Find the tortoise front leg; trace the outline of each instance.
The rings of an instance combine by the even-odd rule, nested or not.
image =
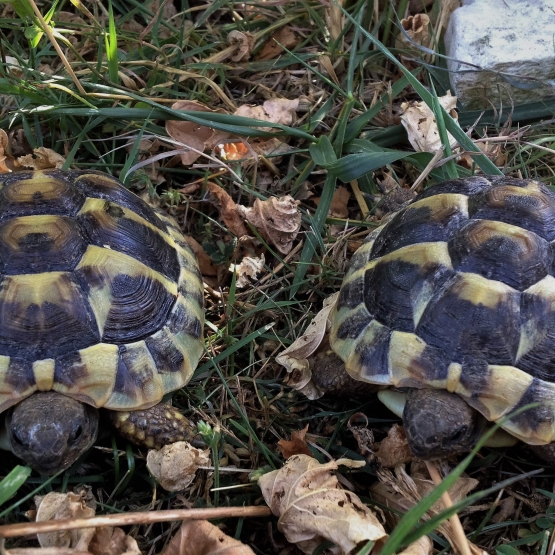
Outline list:
[[[195,426],[174,407],[161,403],[150,408],[132,411],[109,411],[111,420],[114,426],[124,438],[138,445],[152,449],[159,449],[166,445],[180,441],[192,441],[196,435]]]

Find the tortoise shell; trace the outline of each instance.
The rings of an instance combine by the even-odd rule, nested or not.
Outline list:
[[[498,177],[473,177],[444,182],[428,189],[369,236],[353,257],[332,315],[331,346],[345,362],[348,373],[356,379],[377,384],[407,387],[444,389],[459,395],[491,421],[496,421],[529,403],[539,403],[505,422],[502,426],[516,437],[530,444],[545,444],[555,439],[555,194],[537,181]]]
[[[199,360],[203,346],[203,286],[196,259],[175,223],[130,192],[115,178],[95,171],[54,171],[14,173],[0,177],[0,412],[37,391],[56,391],[94,406],[120,410],[147,408],[159,402],[165,393],[178,389],[188,382]]]

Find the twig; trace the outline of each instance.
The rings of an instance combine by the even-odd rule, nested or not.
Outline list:
[[[34,0],[28,0],[37,17],[41,25],[42,29],[49,39],[59,56],[64,66],[74,82],[77,88],[82,95],[86,96],[86,92],[79,81],[58,43],[49,26],[44,19]]]
[[[455,513],[449,520],[453,530],[453,534],[456,546],[462,555],[472,555],[470,547],[458,515]],[[429,473],[433,481],[436,486],[441,483],[442,479],[436,467],[429,461],[425,461]],[[449,508],[453,506],[452,501],[447,491],[442,494],[441,499],[445,508]]]
[[[0,538],[5,538],[64,530],[109,526],[121,526],[137,524],[148,524],[156,522],[187,520],[200,520],[222,518],[269,517],[272,513],[268,507],[259,507],[249,506],[247,507],[228,507],[197,509],[191,509],[156,511],[106,515],[87,518],[35,522],[4,525],[0,526]]]

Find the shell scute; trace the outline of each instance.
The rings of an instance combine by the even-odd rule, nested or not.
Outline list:
[[[31,361],[55,357],[68,351],[89,346],[99,341],[99,333],[93,314],[79,287],[68,272],[48,272],[39,274],[25,274],[13,276],[5,276],[0,285],[0,354],[26,358]]]
[[[84,252],[87,245],[84,235],[78,223],[69,217],[52,215],[39,215],[35,216],[23,216],[4,221],[0,225],[0,273],[5,274],[38,273],[56,271],[69,271],[73,270]]]
[[[0,221],[19,216],[46,214],[74,216],[85,201],[85,196],[81,190],[74,185],[71,175],[60,172],[17,172],[0,179]]]

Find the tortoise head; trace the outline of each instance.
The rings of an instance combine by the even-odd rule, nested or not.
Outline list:
[[[67,468],[92,446],[96,439],[98,427],[98,411],[94,408],[76,400],[55,392],[40,392],[32,395],[18,404],[6,418],[6,427],[13,452],[38,472],[42,474],[51,475]]]

